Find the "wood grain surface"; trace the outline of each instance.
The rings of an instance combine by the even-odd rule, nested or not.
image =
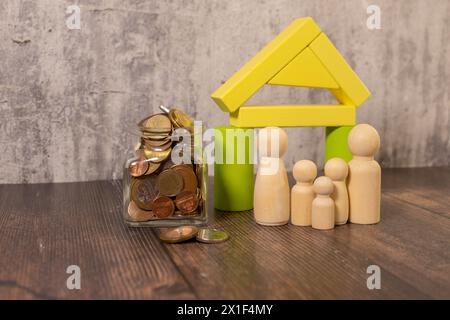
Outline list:
[[[121,183],[104,181],[76,183],[22,185],[0,185],[0,299],[196,299],[348,299],[450,298],[450,210],[449,206],[450,168],[424,169],[386,169],[383,173],[382,220],[378,225],[366,226],[348,224],[329,231],[321,231],[288,225],[279,227],[260,227],[252,220],[252,211],[236,213],[216,212],[212,208],[209,225],[224,229],[231,235],[229,241],[221,244],[204,244],[193,241],[182,244],[164,244],[160,242],[155,229],[125,227],[121,215]],[[66,268],[73,264],[81,267],[81,290],[68,290],[66,286]],[[378,265],[381,269],[381,290],[367,290],[368,265]]]

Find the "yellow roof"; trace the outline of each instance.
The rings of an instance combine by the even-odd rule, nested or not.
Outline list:
[[[339,102],[343,105],[358,107],[370,96],[370,92],[324,33],[320,29],[311,17],[296,19],[272,41],[268,44],[212,94],[212,98],[224,112],[235,113],[241,106],[265,84],[309,87],[329,89]]]

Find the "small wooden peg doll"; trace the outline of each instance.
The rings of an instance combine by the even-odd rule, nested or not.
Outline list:
[[[338,225],[344,224],[347,222],[349,214],[349,201],[346,180],[348,173],[348,166],[347,162],[340,158],[332,158],[326,162],[324,169],[325,175],[331,179],[334,185],[334,191],[331,196],[335,203],[335,224]]]
[[[333,183],[330,178],[325,176],[321,176],[315,180],[313,187],[316,194],[316,196],[312,204],[312,226],[314,229],[325,230],[333,229],[335,224],[335,206],[334,202],[331,197],[334,187]]]
[[[291,224],[299,226],[311,226],[312,204],[315,196],[313,188],[313,182],[317,175],[317,168],[314,162],[307,160],[302,160],[295,163],[293,170],[293,175],[297,183],[293,187],[291,193]]]
[[[351,223],[364,224],[374,224],[380,221],[381,180],[381,168],[376,160],[374,160],[374,155],[378,152],[380,145],[380,137],[376,129],[367,124],[359,124],[350,131],[348,138],[348,145],[350,150],[353,155],[353,159],[349,163],[349,176],[347,180],[350,205],[350,211],[349,218]]]

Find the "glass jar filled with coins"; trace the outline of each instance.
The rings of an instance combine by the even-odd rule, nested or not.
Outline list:
[[[207,187],[208,181],[207,166],[202,157],[202,151],[195,148],[196,142],[193,120],[184,112],[176,108],[168,109],[161,106],[162,113],[151,115],[138,123],[140,142],[136,148],[133,157],[126,161],[124,169],[124,208],[123,213],[126,223],[131,226],[145,226],[164,227],[184,225],[188,224],[197,225],[206,223],[207,217]]]

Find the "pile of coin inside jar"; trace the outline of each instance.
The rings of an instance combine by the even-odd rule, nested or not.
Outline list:
[[[190,163],[174,164],[171,159],[171,152],[177,143],[186,143],[186,141],[173,141],[172,136],[176,128],[185,128],[189,133],[193,133],[193,120],[182,111],[174,108],[170,110],[161,106],[162,113],[152,115],[140,121],[138,125],[141,135],[140,145],[136,152],[136,157],[128,165],[128,173],[131,178],[130,185],[130,201],[128,207],[128,214],[132,221],[145,221],[163,219],[173,219],[191,217],[201,213],[202,199],[200,188],[201,174],[201,166],[194,163],[192,154]],[[191,147],[193,141],[189,141]]]

